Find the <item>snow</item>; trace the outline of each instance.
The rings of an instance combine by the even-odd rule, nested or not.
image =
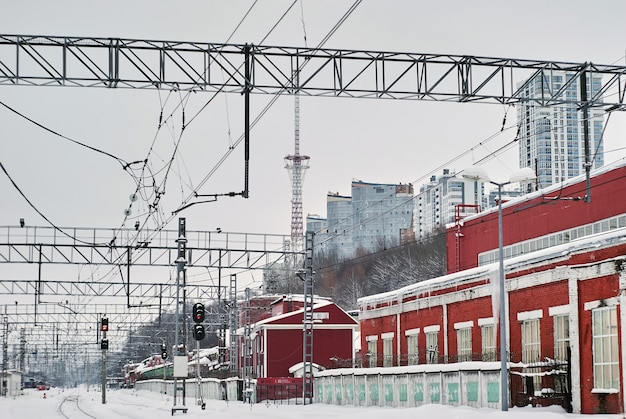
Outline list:
[[[427,405],[417,408],[359,407],[316,404],[303,406],[301,405],[245,404],[241,402],[229,402],[214,400],[205,400],[207,408],[203,411],[194,399],[187,399],[188,412],[177,411],[173,416],[192,419],[197,418],[217,417],[221,419],[248,418],[262,419],[301,418],[379,419],[382,415],[393,414],[394,419],[423,418],[474,419],[484,418],[495,419],[535,419],[582,418],[584,415],[568,414],[559,407],[513,408],[506,412],[489,409],[478,409],[467,407],[453,407],[438,405]],[[16,398],[0,398],[0,416],[5,419],[40,418],[44,419],[69,417],[74,418],[90,417],[112,419],[124,418],[137,419],[152,419],[172,417],[172,400],[171,396],[153,392],[128,390],[108,390],[106,394],[106,404],[102,404],[102,394],[92,387],[89,392],[85,386],[77,389],[52,389],[46,392],[29,389],[25,390],[23,395]],[[594,415],[593,418],[622,418],[622,415]]]

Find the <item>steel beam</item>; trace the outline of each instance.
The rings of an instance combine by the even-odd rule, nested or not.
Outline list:
[[[305,96],[343,97],[511,104],[528,101],[544,106],[563,104],[582,106],[580,100],[559,94],[560,85],[545,85],[545,95],[539,99],[523,97],[520,81],[542,79],[552,71],[566,71],[575,75],[583,71],[602,78],[601,86],[588,97],[588,106],[624,110],[625,66],[539,60],[459,55],[288,47],[111,38],[44,36],[10,34],[0,36],[0,85],[68,86],[222,92],[269,94],[293,94],[293,70],[299,74],[299,94]]]

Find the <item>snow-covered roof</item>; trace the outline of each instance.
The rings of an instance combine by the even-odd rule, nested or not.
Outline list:
[[[410,373],[425,373],[444,372],[469,371],[497,371],[501,369],[501,362],[495,362],[467,361],[469,362],[463,362],[447,364],[421,364],[408,366],[386,367],[362,368],[345,368],[329,369],[315,373],[315,377],[330,376],[353,375],[370,375],[374,374],[387,375],[396,375]]]
[[[588,236],[563,244],[554,246],[505,260],[504,261],[504,272],[517,270],[528,266],[558,258],[574,253],[614,245],[620,243],[626,243],[626,228],[619,228],[610,231]],[[393,300],[399,300],[410,294],[414,294],[451,286],[459,282],[463,282],[474,279],[485,278],[498,272],[499,262],[494,263],[450,274],[409,285],[399,289],[360,298],[357,302],[360,306]]]
[[[304,313],[304,307],[296,310],[288,312],[261,320],[254,324],[257,326],[262,325],[293,316],[300,313]],[[321,301],[313,304],[313,311],[320,308],[333,304],[331,301]]]
[[[541,196],[557,192],[562,189],[585,181],[586,175],[584,174],[579,176],[573,177],[562,182],[554,184],[536,191],[517,197],[513,197],[505,202],[503,200],[502,207],[504,209],[525,202],[530,201]],[[591,178],[604,174],[616,169],[626,166],[626,158],[622,158],[612,163],[593,170],[589,173]],[[498,211],[498,207],[494,206],[477,213],[466,216],[459,222],[462,224],[467,221],[479,218],[491,213]],[[456,223],[447,223],[446,229],[452,228]]]

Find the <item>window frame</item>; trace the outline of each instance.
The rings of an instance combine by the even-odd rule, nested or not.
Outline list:
[[[619,352],[618,329],[617,306],[605,306],[593,309],[591,314],[592,334],[593,369],[594,389],[614,389],[619,390]],[[597,316],[603,316],[607,312],[609,316],[608,326],[604,324],[606,319],[602,317],[599,319],[601,324],[597,323]],[[608,333],[598,330],[598,326],[602,329],[609,328]],[[608,355],[608,359],[604,358]]]

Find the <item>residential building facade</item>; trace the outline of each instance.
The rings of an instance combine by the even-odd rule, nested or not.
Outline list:
[[[353,247],[355,251],[363,250],[370,252],[399,245],[403,237],[412,230],[413,212],[413,186],[409,184],[382,184],[353,181],[352,186]]]
[[[579,73],[551,70],[542,73],[519,86],[520,96],[529,100],[520,101],[517,105],[519,156],[520,167],[531,167],[537,175],[537,185],[529,185],[528,191],[537,190],[585,173],[585,139],[584,132],[585,122],[588,123],[589,159],[593,168],[601,167],[604,163],[602,139],[604,120],[604,110],[589,108],[586,121],[581,108],[571,105],[572,101],[581,101],[581,85]],[[553,104],[545,108],[538,105],[546,92],[562,92],[556,98],[562,97],[571,104]],[[587,78],[586,94],[589,99],[597,95],[601,86],[601,77],[590,75]]]
[[[384,184],[353,181],[351,187],[351,196],[340,195],[339,193],[328,193],[327,198],[327,219],[317,216],[307,218],[307,225],[316,233],[315,244],[315,251],[333,254],[343,260],[351,258],[359,251],[371,252],[384,248],[396,246],[402,242],[414,239],[413,222],[414,198],[412,184]]]
[[[457,175],[445,168],[441,176],[431,176],[429,183],[420,187],[420,193],[416,195],[414,215],[415,237],[419,240],[427,237],[437,230],[455,221],[456,208],[460,205],[473,205],[479,208],[484,207],[484,183],[470,180],[455,176]]]

